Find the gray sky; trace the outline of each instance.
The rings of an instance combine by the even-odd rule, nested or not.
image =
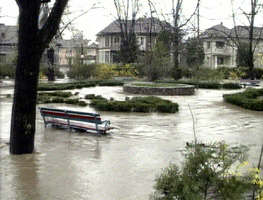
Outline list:
[[[113,2],[113,0],[101,0],[99,4],[96,5],[100,8],[90,10],[87,14],[83,16],[74,22],[74,27],[79,30],[83,31],[85,37],[94,41],[96,38],[96,34],[115,19],[115,12]],[[201,15],[200,22],[201,30],[205,30],[205,29],[222,22],[229,28],[233,26],[231,15],[232,13],[231,0],[201,0],[201,4],[200,15]],[[18,13],[18,9],[15,0],[0,0],[0,5],[1,11],[0,16],[5,16],[0,18],[0,22],[9,25],[15,25],[17,20]],[[70,0],[69,3],[70,11],[73,12],[72,16],[77,16],[82,12],[90,9],[93,4],[99,2],[98,0]],[[156,6],[159,13],[168,14],[172,12],[171,4],[172,0],[155,0]],[[241,14],[240,15],[241,10],[237,8],[241,7],[244,9],[249,8],[248,4],[250,0],[235,0],[234,8],[238,17],[239,15],[238,21],[240,25],[244,25],[247,20],[240,18]],[[192,13],[195,6],[195,0],[185,0],[184,9],[183,15],[188,16]],[[147,6],[142,6],[140,16],[144,15],[148,10]],[[146,2],[146,0],[141,0],[142,4]],[[257,18],[262,20],[262,15]],[[66,37],[70,37],[70,34],[66,34]]]

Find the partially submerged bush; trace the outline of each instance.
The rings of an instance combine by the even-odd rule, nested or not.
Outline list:
[[[98,85],[103,86],[119,86],[123,85],[123,82],[119,81],[112,80],[110,81],[97,81],[93,80],[95,81],[79,81],[68,83],[45,83],[39,84],[38,89],[40,91],[44,91],[61,90],[68,90],[85,88],[90,87],[94,87]]]
[[[89,104],[99,110],[104,111],[126,112],[146,112],[144,113],[152,112],[156,112],[173,113],[177,112],[179,107],[177,103],[172,103],[172,102],[168,100],[164,100],[158,97],[148,96],[150,97],[135,97],[131,99],[126,99],[126,101],[116,101],[112,100],[110,101],[104,98],[99,97],[91,95],[86,95],[86,98],[91,100],[91,104]]]
[[[40,74],[46,76],[44,77],[48,77],[49,72],[48,69],[48,65],[46,64],[41,64],[40,67],[40,72],[39,72]],[[59,69],[59,67],[54,65],[53,67],[54,71],[54,73],[55,77],[63,79],[65,76]]]
[[[42,104],[55,103],[59,103],[72,104],[82,106],[86,106],[87,104],[86,102],[82,101],[81,102],[78,98],[70,99],[69,97],[73,96],[71,92],[48,92],[44,93],[39,93],[38,96],[38,100],[37,98],[38,104],[44,103]]]
[[[238,83],[223,83],[222,86],[223,89],[240,89],[243,87]]]
[[[0,78],[6,78],[4,77],[14,78],[15,76],[15,69],[17,67],[13,64],[0,64]]]
[[[261,98],[263,95],[263,89],[253,89],[251,88],[244,91],[244,92],[232,94],[227,94],[223,95],[224,100],[229,103],[248,109],[258,111],[263,111],[263,99]]]
[[[107,81],[102,81],[98,82],[98,85],[101,86],[121,86],[125,83],[121,81],[109,80],[105,80]]]
[[[220,199],[245,199],[246,194],[254,190],[254,184],[249,175],[239,175],[239,171],[241,167],[247,165],[247,162],[244,162],[246,157],[245,154],[248,149],[244,146],[239,146],[233,148],[223,143],[217,143],[210,145],[208,145],[201,143],[195,144],[188,144],[186,148],[184,165],[183,163],[181,170],[177,165],[173,164],[163,170],[161,174],[156,179],[155,192],[151,198],[155,200],[186,199],[192,200],[193,199],[197,200]],[[261,193],[263,188],[255,190],[257,195]],[[237,168],[233,167],[237,165]]]
[[[40,96],[49,96],[64,97],[65,98],[73,96],[71,92],[62,92],[56,91],[58,92],[44,92],[37,94]]]
[[[222,83],[211,81],[206,81],[188,80],[181,80],[177,81],[158,81],[162,83],[166,83],[182,84],[187,84],[196,86],[196,88],[207,89],[240,89],[242,88],[239,83],[232,82],[226,83]]]

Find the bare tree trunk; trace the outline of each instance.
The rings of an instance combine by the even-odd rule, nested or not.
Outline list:
[[[16,70],[16,74],[14,94],[14,99],[12,113],[11,129],[10,144],[10,152],[14,154],[25,153],[32,153],[34,146],[35,120],[35,107],[36,103],[37,87],[39,67],[40,60],[42,52],[42,46],[39,44],[37,32],[36,32],[38,24],[37,25],[38,14],[37,10],[39,9],[37,3],[31,2],[32,10],[36,10],[36,12],[32,12],[31,10],[27,9],[20,8],[19,23],[19,32],[18,55],[18,60]]]
[[[15,154],[19,154],[32,153],[34,149],[35,123],[36,115],[36,109],[37,91],[38,79],[40,60],[44,49],[51,40],[57,31],[61,16],[68,0],[56,0],[54,7],[47,21],[42,29],[38,29],[38,20],[41,1],[36,1],[26,0],[20,1],[16,0],[19,7],[19,23],[18,60],[16,70],[14,97],[12,112],[10,142],[10,153]]]
[[[248,59],[249,71],[250,75],[249,73],[250,78],[254,78],[253,74],[254,64],[254,52],[253,48],[254,32],[254,22],[256,13],[257,1],[258,0],[251,0],[251,15],[249,29],[249,52]]]

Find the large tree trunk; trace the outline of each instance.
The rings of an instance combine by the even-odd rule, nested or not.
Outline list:
[[[14,95],[14,99],[12,111],[11,129],[10,138],[10,153],[15,154],[33,153],[34,149],[35,123],[36,115],[36,110],[37,90],[39,69],[40,59],[45,48],[50,42],[56,33],[58,29],[62,14],[67,4],[68,0],[56,0],[52,10],[48,18],[40,30],[38,26],[38,21],[40,10],[41,1],[39,0],[31,1],[33,0],[16,0],[19,7],[19,13],[18,58],[16,69],[16,73]]]
[[[16,76],[14,94],[14,99],[12,113],[11,129],[10,142],[10,153],[17,154],[28,153],[32,153],[34,148],[35,120],[36,108],[37,88],[39,68],[40,59],[43,51],[43,49],[39,42],[38,33],[36,30],[38,30],[38,12],[31,12],[36,9],[37,4],[32,2],[32,9],[33,10],[20,8],[19,25],[18,59],[16,70]]]

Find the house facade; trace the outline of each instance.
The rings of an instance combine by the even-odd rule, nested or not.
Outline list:
[[[228,37],[231,32],[231,30],[226,27],[221,23],[222,24],[216,25],[204,31],[205,32],[201,34],[201,37],[203,42],[204,54],[205,52],[204,66],[207,67],[215,69],[222,66],[235,67],[236,65],[236,55],[237,49],[233,43]]]
[[[201,39],[202,39],[205,56],[204,62],[204,66],[214,69],[225,66],[226,67],[237,67],[237,60],[236,62],[238,46],[237,45],[238,40],[242,42],[248,43],[249,39],[249,28],[246,26],[237,26],[231,29],[227,28],[222,23],[205,30],[201,35]],[[253,44],[255,49],[254,58],[254,67],[263,67],[263,28],[254,27],[254,42]],[[262,32],[262,37],[261,35]]]
[[[17,26],[9,26],[4,24],[0,24],[0,63],[12,63],[16,55],[18,40],[17,32],[18,32]]]
[[[118,62],[118,52],[120,51],[121,39],[121,31],[119,21],[115,20],[105,28],[97,34],[98,50],[97,59],[98,63],[114,63]],[[136,21],[134,30],[136,37],[138,46],[140,51],[144,52],[148,50],[151,44],[155,44],[157,36],[163,29],[162,22],[154,18],[140,18]],[[128,21],[128,26],[130,22],[132,21]]]

